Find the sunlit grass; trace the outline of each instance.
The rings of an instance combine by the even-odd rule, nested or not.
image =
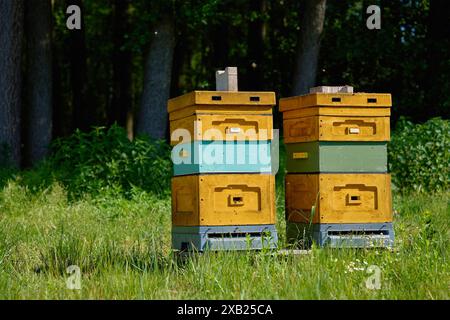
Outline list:
[[[64,188],[56,184],[43,191],[33,192],[11,180],[0,192],[0,298],[5,299],[397,299],[448,299],[450,279],[449,254],[449,194],[394,196],[396,248],[393,252],[380,249],[357,250],[349,249],[313,249],[309,255],[278,255],[273,252],[213,252],[182,259],[175,257],[170,249],[170,199],[158,199],[144,192],[136,191],[130,200],[112,195],[69,202]],[[70,265],[77,265],[82,269],[81,290],[68,290],[66,268]],[[370,264],[381,268],[381,290],[366,289],[367,268]],[[278,188],[277,199],[280,239],[280,247],[284,246],[283,198],[282,189]]]

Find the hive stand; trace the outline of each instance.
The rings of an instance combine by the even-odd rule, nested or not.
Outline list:
[[[394,243],[394,232],[392,223],[347,224],[315,224],[287,223],[286,236],[289,242],[293,243],[300,242],[308,247],[313,242],[320,246],[339,247],[368,248],[383,247],[393,247]]]

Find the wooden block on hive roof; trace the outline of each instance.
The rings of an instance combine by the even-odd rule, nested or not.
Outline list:
[[[353,93],[353,88],[354,87],[345,85],[346,86],[321,86],[310,88],[310,93]]]
[[[216,91],[238,91],[237,67],[226,67],[225,70],[220,70],[216,71]]]

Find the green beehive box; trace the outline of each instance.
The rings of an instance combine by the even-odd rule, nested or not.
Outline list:
[[[322,142],[316,141],[310,142],[290,144],[286,144],[287,158],[287,171],[291,173],[363,173],[383,173],[387,172],[387,142]]]

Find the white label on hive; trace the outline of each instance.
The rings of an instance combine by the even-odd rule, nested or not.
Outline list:
[[[231,133],[239,133],[241,132],[241,128],[237,127],[230,127],[228,131]]]
[[[360,129],[358,128],[349,128],[349,133],[352,134],[358,134],[360,131]]]

